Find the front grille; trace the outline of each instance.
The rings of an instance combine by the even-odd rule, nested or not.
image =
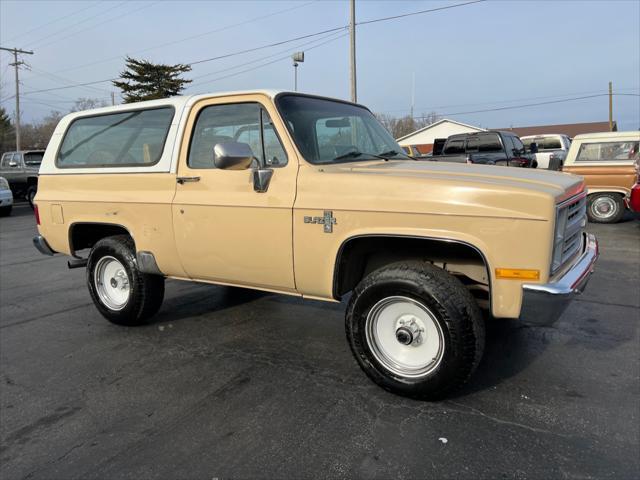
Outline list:
[[[582,194],[567,201],[557,206],[554,248],[551,269],[552,274],[556,272],[561,268],[579,252],[581,248],[584,228],[586,224],[586,195]]]

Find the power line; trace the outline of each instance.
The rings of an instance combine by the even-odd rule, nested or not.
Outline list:
[[[123,17],[128,16],[140,10],[148,8],[160,2],[159,0],[142,6],[133,10],[129,11],[108,19],[103,20],[94,25],[92,25],[84,29],[79,30],[68,35],[57,39],[51,42],[47,42],[46,47],[47,47],[60,41],[74,36],[78,34],[91,29],[108,22],[112,22]],[[126,1],[122,3],[127,3]],[[45,46],[42,47],[45,48]]]
[[[231,74],[219,77],[199,83],[198,85],[202,85],[214,82],[231,77],[237,75],[255,70],[281,61],[290,59],[290,54],[265,63],[256,66],[251,68],[247,69]],[[344,37],[348,34],[344,33],[343,34],[316,45],[305,50],[309,51],[319,47]]]
[[[288,43],[328,33],[346,29],[346,26],[342,26],[313,33],[292,38],[285,40],[264,45],[261,46],[234,52],[187,63],[192,66],[212,61],[231,57],[264,49],[282,45]]]
[[[487,0],[476,0],[468,2],[430,9],[403,14],[375,19],[370,20],[361,22],[356,22],[356,25],[363,25],[392,20],[417,15],[443,10],[455,8],[469,5],[479,3],[485,2]]]
[[[39,26],[27,31],[21,33],[9,39],[5,40],[5,42],[10,42],[25,35],[27,35],[35,31],[41,30],[45,27],[52,24],[65,19],[79,14],[83,12],[96,6],[97,3],[94,4],[66,15],[62,16],[50,21],[44,23]]]
[[[597,94],[593,95],[590,95],[566,99],[535,103],[502,107],[464,112],[446,113],[438,114],[442,116],[451,116],[472,114],[506,110],[538,106],[561,103],[580,100],[595,98],[604,96],[608,96],[608,94]],[[631,96],[640,97],[640,94],[633,94],[619,93],[614,96]],[[420,120],[428,117],[423,116],[413,117]]]
[[[126,0],[105,10],[89,16],[76,22],[73,24],[68,26],[49,34],[29,42],[29,45],[35,45],[39,43],[44,40],[54,37],[62,33],[68,32],[69,29],[105,14],[106,13],[117,8],[126,3]]]
[[[558,97],[563,97],[579,95],[586,95],[600,93],[604,93],[603,89],[589,91],[575,92],[544,96],[529,97],[505,100],[498,100],[476,103],[458,104],[454,104],[435,106],[417,108],[418,110],[427,111],[427,110],[432,111],[445,108],[464,107],[487,105],[493,105],[503,103],[507,103],[524,101],[546,99],[558,99]],[[640,90],[640,88],[634,87],[630,88],[616,88],[616,92],[622,92],[630,90],[636,91]],[[402,109],[386,110],[381,113],[404,112],[408,110],[406,107]]]
[[[286,50],[281,50],[273,54],[264,57],[241,63],[236,65],[212,72],[205,74],[193,77],[192,80],[196,80],[239,68],[248,65],[255,63],[258,61],[264,60],[287,53],[289,59],[292,50],[296,50],[300,49],[304,47],[334,36],[338,33],[342,36],[345,35],[336,31],[325,36],[287,48]]]
[[[320,0],[312,0],[312,1],[299,5],[281,10],[233,24],[180,39],[175,41],[163,43],[132,52],[134,54],[138,54],[191,40],[227,30],[275,16],[291,11],[302,8],[311,4],[318,2]],[[66,72],[80,69],[86,67],[108,62],[112,60],[121,60],[123,55],[119,55],[100,60],[61,70]]]
[[[194,61],[187,63],[191,66],[253,52],[282,45],[296,41],[314,37],[325,34],[347,29],[349,25],[345,25],[299,36],[276,42],[217,56]],[[391,17],[385,17],[361,22],[358,24],[367,24],[384,21],[387,21],[410,16],[424,14],[441,10],[455,8],[485,1],[486,0],[474,0],[476,1],[459,4],[451,5],[434,9],[424,10]],[[98,84],[117,80],[114,78],[90,82],[81,83],[75,86],[82,86]],[[24,92],[29,94],[68,88],[73,88],[73,86],[67,86],[41,90],[30,92]]]

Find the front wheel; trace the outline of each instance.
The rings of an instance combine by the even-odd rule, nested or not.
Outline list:
[[[0,207],[0,217],[3,217],[8,216],[11,214],[12,210],[12,206],[8,206],[4,207]]]
[[[140,272],[137,267],[134,242],[128,235],[119,235],[105,238],[97,242],[92,249],[88,259],[87,268],[87,283],[93,302],[101,314],[112,323],[131,326],[143,324],[158,311],[162,303],[164,295],[164,278],[160,276],[147,274]]]
[[[587,213],[589,221],[593,223],[603,223],[610,224],[619,222],[625,214],[625,207],[622,195],[614,193],[598,193],[589,195]]]
[[[353,353],[362,369],[374,382],[393,393],[416,398],[433,400],[441,398],[468,379],[479,363],[484,349],[485,329],[480,309],[472,296],[459,280],[443,270],[423,262],[400,262],[376,270],[363,279],[355,289],[347,309],[346,320],[347,337]]]

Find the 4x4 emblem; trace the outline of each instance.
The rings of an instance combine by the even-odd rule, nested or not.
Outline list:
[[[333,211],[324,211],[324,217],[314,216],[304,216],[304,223],[317,224],[323,224],[325,233],[333,233],[333,225],[337,224],[337,220],[333,216]]]

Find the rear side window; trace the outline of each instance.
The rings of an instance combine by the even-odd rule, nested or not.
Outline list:
[[[616,162],[634,160],[638,160],[639,156],[639,146],[640,142],[627,141],[625,142],[610,142],[586,143],[581,145],[576,158],[576,162],[598,162],[609,161]]]
[[[56,165],[61,168],[104,167],[149,166],[154,165],[160,160],[174,113],[173,107],[164,107],[155,109],[120,112],[79,118],[73,121],[67,130],[56,160]]]
[[[24,154],[24,163],[28,166],[37,166],[41,165],[43,159],[44,153],[45,152],[29,152]]]
[[[448,141],[446,145],[443,153],[446,155],[455,154],[465,154],[465,138],[456,138]]]
[[[539,150],[554,150],[561,149],[562,147],[561,141],[560,137],[546,137],[538,144]]]
[[[481,135],[478,135],[478,142],[479,140],[478,149],[479,152],[500,152],[503,150],[502,145],[497,134],[485,134]]]

